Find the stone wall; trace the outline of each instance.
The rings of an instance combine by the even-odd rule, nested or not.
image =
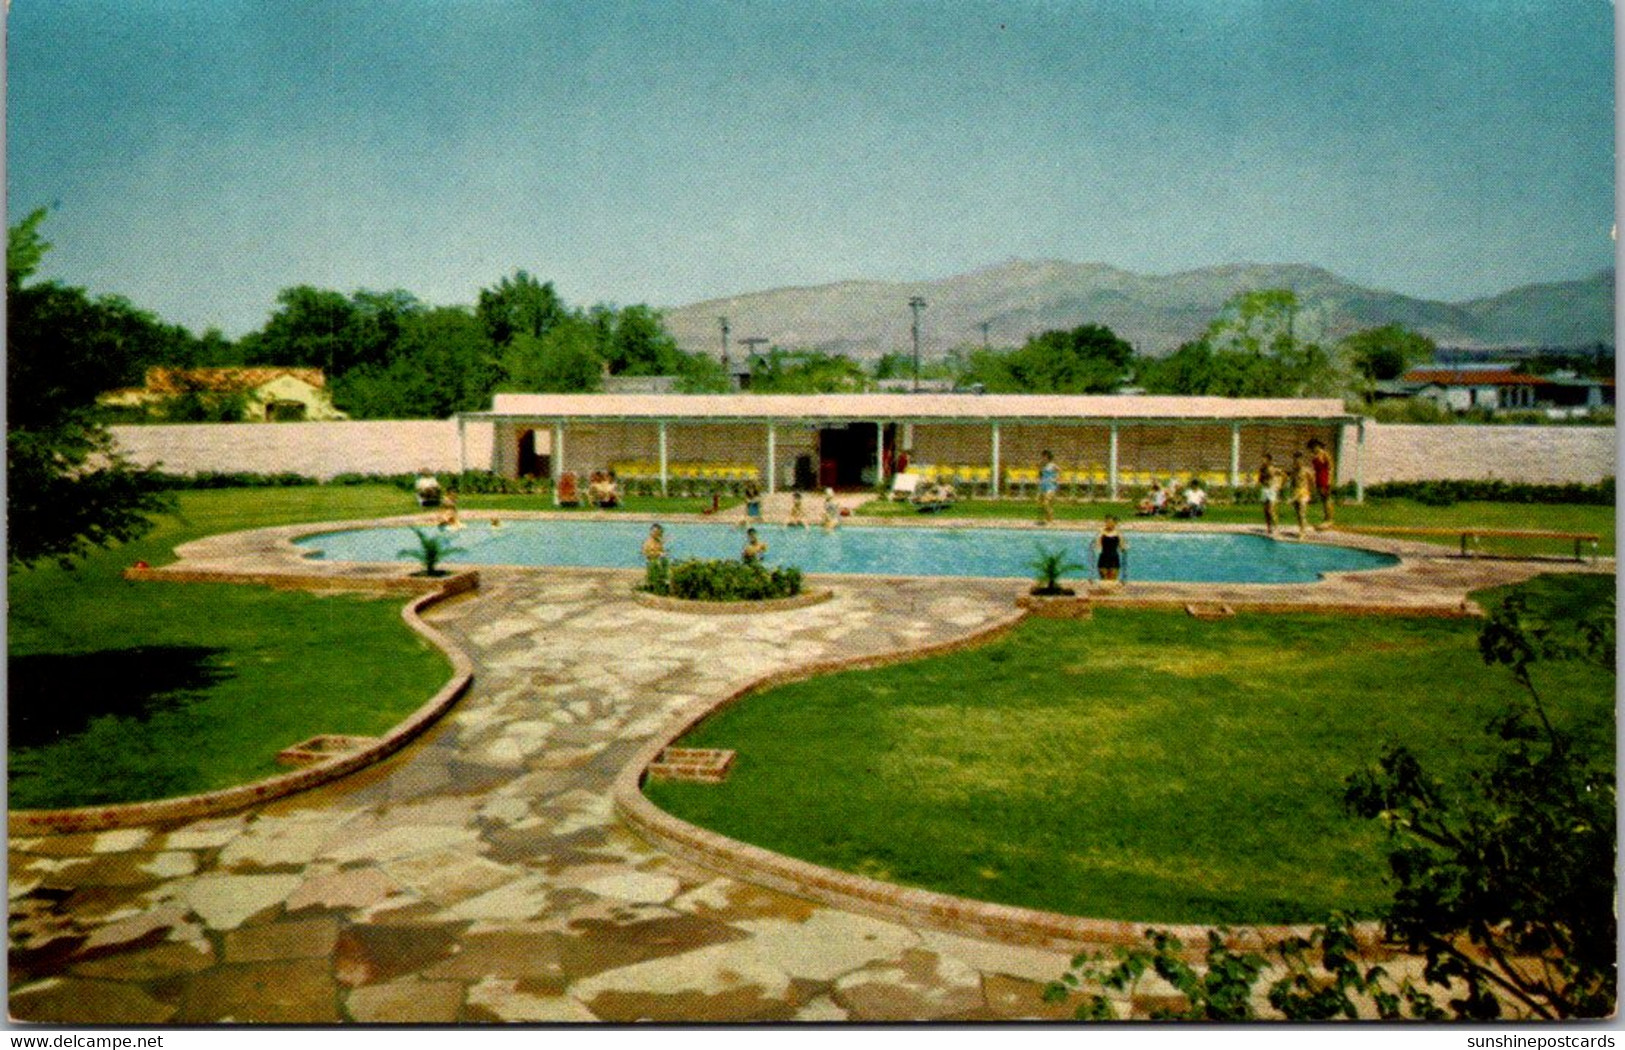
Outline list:
[[[230,472],[270,473],[289,472],[324,479],[343,473],[402,474],[425,468],[443,473],[459,470],[458,428],[455,421],[420,421],[414,420],[116,426],[111,429],[118,448],[131,460],[142,465],[157,465],[167,473]],[[491,425],[471,423],[466,426],[467,462],[471,469],[488,469],[493,457]]]
[[[1363,456],[1365,483],[1374,484],[1388,481],[1493,479],[1531,483],[1594,483],[1616,474],[1616,430],[1612,427],[1574,426],[1448,426],[1367,424]],[[1345,443],[1345,468],[1351,471],[1354,443],[1351,433]]]
[[[292,472],[325,479],[341,473],[400,474],[423,468],[449,473],[460,467],[456,421],[346,421],[269,424],[197,424],[112,427],[118,446],[138,464],[160,463],[167,472]],[[1557,426],[1431,426],[1370,423],[1360,458],[1367,485],[1387,481],[1495,478],[1532,483],[1595,482],[1615,475],[1616,439],[1613,427]],[[1120,433],[1120,468],[1175,473],[1193,469],[1228,470],[1229,426],[1138,427],[1124,424]],[[1005,425],[1000,443],[1004,466],[1033,466],[1042,447],[1052,447],[1066,468],[1107,462],[1105,427],[1054,428]],[[573,469],[589,469],[634,459],[656,459],[658,442],[653,424],[591,424],[567,431],[566,462]],[[672,424],[669,434],[670,461],[701,460],[756,463],[765,472],[765,431],[760,424],[710,427]],[[985,464],[990,444],[987,425],[918,425],[914,428],[915,462]],[[1280,463],[1318,429],[1306,427],[1249,425],[1243,428],[1242,472],[1255,470],[1259,454],[1271,450]],[[465,429],[468,468],[513,471],[517,434],[506,429],[499,449],[490,423],[469,423]],[[777,430],[778,478],[787,483],[795,456],[812,452],[814,431],[786,423]],[[1352,481],[1356,464],[1354,429],[1344,434],[1339,480]],[[538,451],[546,453],[552,427],[539,427]]]

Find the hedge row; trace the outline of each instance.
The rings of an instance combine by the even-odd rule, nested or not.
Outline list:
[[[1427,505],[1443,506],[1462,501],[1483,501],[1532,504],[1572,504],[1613,505],[1615,501],[1615,482],[1612,477],[1595,484],[1534,484],[1510,482],[1492,479],[1389,482],[1366,486],[1367,498],[1410,498]]]

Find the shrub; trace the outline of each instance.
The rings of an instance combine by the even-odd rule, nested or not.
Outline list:
[[[1051,595],[1070,594],[1070,590],[1061,587],[1059,579],[1066,574],[1087,569],[1084,564],[1071,560],[1065,548],[1047,549],[1040,547],[1034,559],[1030,564],[1035,573],[1035,586],[1032,593],[1040,595]]]
[[[399,551],[398,556],[415,558],[422,566],[422,575],[429,576],[445,575],[445,571],[439,568],[439,562],[444,558],[453,554],[464,553],[462,549],[454,546],[450,537],[438,531],[415,528],[411,529],[419,541],[419,548],[406,548]]]
[[[1536,484],[1510,482],[1497,479],[1387,482],[1366,487],[1367,498],[1411,498],[1429,506],[1447,506],[1458,501],[1470,500],[1530,504],[1570,504],[1611,505],[1615,504],[1615,479],[1609,477],[1600,483]]]
[[[708,601],[762,600],[794,596],[802,591],[803,575],[799,569],[791,567],[769,569],[763,566],[728,560],[689,559],[672,564],[662,571],[666,581],[666,590],[654,590],[651,584],[657,584],[655,565],[650,566],[644,589],[682,599]]]
[[[659,595],[668,595],[670,591],[669,575],[670,571],[670,565],[669,560],[663,557],[651,560],[647,563],[645,581],[641,589],[648,593]]]

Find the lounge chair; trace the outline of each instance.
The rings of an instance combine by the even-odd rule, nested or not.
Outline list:
[[[905,500],[913,500],[919,490],[921,475],[913,473],[899,473],[894,476],[889,498],[894,501]]]
[[[940,484],[916,491],[910,499],[911,505],[920,513],[936,512],[951,507],[956,500],[956,495],[952,486]]]
[[[574,472],[566,471],[560,476],[555,495],[555,505],[560,506],[580,506],[580,499],[577,476]]]

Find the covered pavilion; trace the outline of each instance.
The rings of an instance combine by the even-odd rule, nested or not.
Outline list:
[[[951,477],[970,477],[992,496],[1025,483],[1048,448],[1073,486],[1084,481],[1117,499],[1120,491],[1170,477],[1201,476],[1208,483],[1240,487],[1266,452],[1282,464],[1317,436],[1331,449],[1338,465],[1338,482],[1352,481],[1361,500],[1364,421],[1335,399],[1240,399],[1212,397],[870,393],[797,395],[563,394],[497,394],[489,411],[458,414],[461,466],[469,470],[467,424],[490,423],[495,434],[489,468],[508,477],[549,475],[555,482],[566,471],[616,470],[619,475],[647,478],[665,493],[677,478],[704,471],[744,473],[770,492],[783,488],[859,488],[884,484],[904,456],[911,469],[928,464]]]

